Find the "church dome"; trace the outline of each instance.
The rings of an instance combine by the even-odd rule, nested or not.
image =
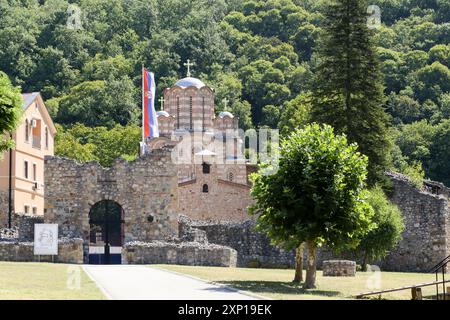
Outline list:
[[[219,115],[220,118],[228,117],[230,118],[234,118],[233,114],[231,114],[231,113],[227,111],[222,111],[224,112],[220,112]]]
[[[157,113],[156,111],[157,117],[163,116],[168,117],[170,117],[169,113],[165,111],[158,111]]]
[[[205,84],[200,80],[196,78],[191,77],[187,77],[177,81],[175,85],[180,87],[185,88],[192,86],[196,87],[199,89],[205,86]]]

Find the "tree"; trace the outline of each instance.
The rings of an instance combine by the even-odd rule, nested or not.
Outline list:
[[[359,151],[369,157],[369,182],[372,184],[381,179],[388,164],[388,155],[391,144],[387,134],[388,130],[388,117],[383,108],[384,97],[378,62],[371,38],[371,33],[367,26],[365,1],[359,0],[335,0],[328,7],[325,13],[326,22],[324,28],[323,40],[319,50],[319,63],[315,70],[315,76],[313,90],[313,120],[319,122],[332,125],[338,133],[345,133],[350,142],[356,142],[359,146]]]
[[[360,237],[372,227],[371,218],[373,212],[366,200],[365,181],[367,173],[367,158],[358,152],[356,143],[349,145],[344,135],[335,135],[332,126],[313,124],[302,129],[298,129],[282,141],[278,170],[274,173],[266,170],[271,168],[264,164],[258,172],[251,176],[253,183],[251,193],[256,203],[250,207],[250,212],[257,215],[257,228],[269,236],[274,243],[281,244],[289,248],[298,248],[303,242],[307,242],[308,266],[304,288],[314,288],[316,273],[316,247],[323,244],[335,250],[357,246]]]
[[[13,86],[12,85],[7,75],[0,71],[0,157],[5,150],[13,147],[14,143],[8,135],[13,132],[19,124],[22,114],[22,98],[20,93],[20,89]]]
[[[370,192],[367,200],[374,211],[373,222],[377,225],[362,238],[358,248],[363,254],[363,261],[362,265],[365,272],[366,269],[366,265],[372,261],[385,257],[389,251],[391,249],[396,246],[401,239],[401,235],[405,228],[402,215],[398,207],[389,201],[380,187],[376,186]]]
[[[122,157],[128,160],[134,160],[138,155],[139,143],[141,136],[141,129],[136,126],[127,126],[125,127],[118,125],[111,129],[104,127],[98,127],[90,128],[81,124],[77,124],[65,130],[60,125],[58,128],[58,133],[56,137],[56,148],[55,153],[60,156],[71,158],[80,162],[97,161],[103,166],[110,167],[118,157]]]

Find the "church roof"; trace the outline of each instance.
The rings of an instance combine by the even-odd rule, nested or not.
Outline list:
[[[158,111],[156,112],[158,117],[161,116],[170,117],[169,113],[165,111]]]
[[[192,86],[196,87],[199,89],[205,86],[205,84],[200,80],[196,78],[191,77],[187,77],[177,81],[175,85],[181,87],[186,88]]]
[[[28,108],[32,102],[36,99],[39,94],[39,92],[35,92],[31,93],[22,93],[23,103],[22,107],[24,110]]]

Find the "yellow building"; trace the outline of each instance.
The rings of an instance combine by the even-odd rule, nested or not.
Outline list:
[[[54,138],[56,133],[56,129],[52,120],[47,110],[40,93],[22,94],[24,100],[22,121],[13,135],[16,146],[12,151],[11,172],[12,197],[13,211],[17,213],[28,213],[40,215],[44,215],[44,157],[47,155],[54,155]],[[0,191],[8,195],[10,178],[10,156],[9,152],[4,152],[3,158],[0,162]]]

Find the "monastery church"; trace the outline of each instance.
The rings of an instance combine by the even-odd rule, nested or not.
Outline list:
[[[226,110],[221,112],[216,116],[213,90],[198,79],[189,76],[176,82],[174,86],[164,90],[164,110],[157,112],[160,136],[148,142],[150,149],[156,149],[170,145],[175,146],[173,159],[177,166],[178,174],[180,205],[180,212],[194,219],[207,220],[229,220],[240,221],[250,219],[246,209],[250,202],[248,174],[256,170],[256,166],[248,164],[244,156],[242,138],[239,134],[238,119]]]

